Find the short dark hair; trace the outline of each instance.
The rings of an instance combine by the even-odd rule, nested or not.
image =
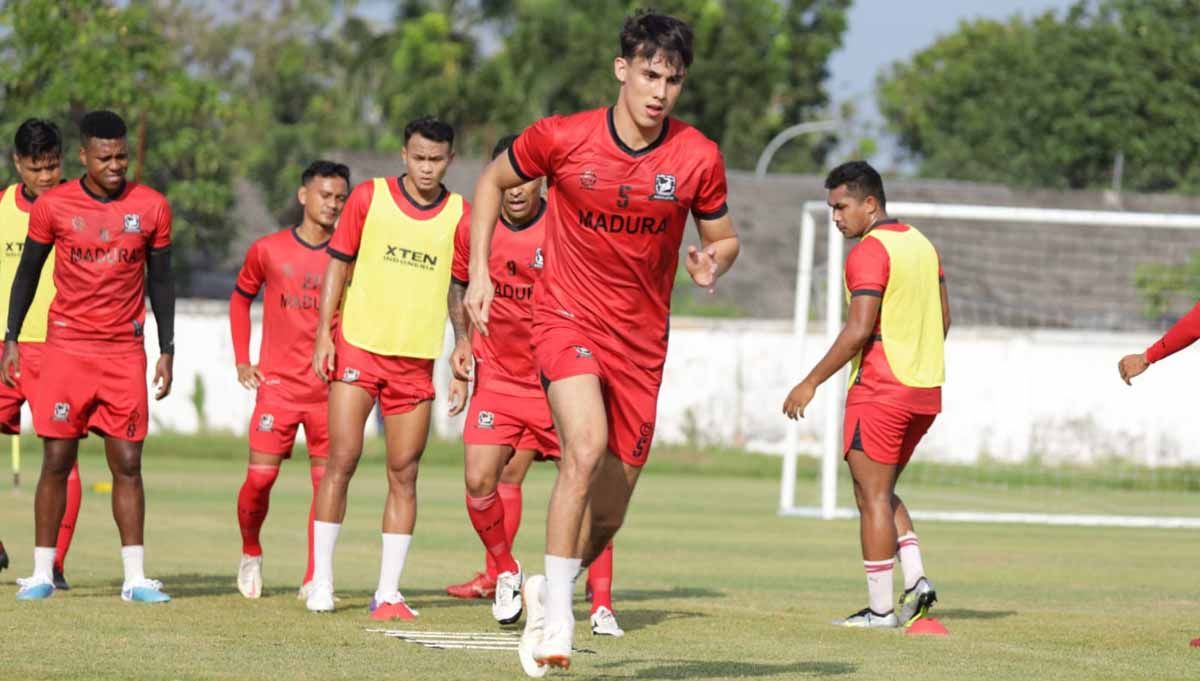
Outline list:
[[[127,128],[124,120],[116,113],[106,110],[97,110],[85,114],[79,123],[82,144],[86,145],[93,139],[116,140],[125,138],[127,134]]]
[[[518,137],[518,134],[509,134],[499,139],[493,148],[491,158],[494,159],[509,149]]]
[[[834,168],[827,176],[824,185],[828,191],[840,186],[845,185],[850,194],[861,200],[868,196],[874,196],[882,208],[886,209],[886,198],[881,177],[877,171],[866,161],[857,160],[844,163]]]
[[[413,135],[417,134],[431,141],[448,143],[453,148],[454,130],[452,126],[432,116],[424,116],[408,122],[404,130],[404,139],[405,145]]]
[[[45,119],[30,118],[22,122],[15,133],[13,149],[16,155],[23,158],[38,159],[49,157],[58,158],[62,156],[62,137],[59,128],[52,122]]]
[[[345,180],[348,186],[350,183],[350,170],[347,165],[329,160],[316,160],[311,163],[303,172],[301,176],[301,184],[306,185],[313,179],[319,177],[339,177]]]
[[[619,37],[622,57],[628,61],[638,56],[649,60],[659,53],[673,66],[677,68],[682,64],[684,69],[691,66],[693,58],[693,31],[688,24],[674,17],[656,13],[651,10],[641,9],[625,19]]]

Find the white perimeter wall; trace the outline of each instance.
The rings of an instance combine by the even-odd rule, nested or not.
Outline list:
[[[943,412],[917,452],[922,459],[973,463],[981,457],[1018,462],[1037,455],[1047,462],[1089,462],[1115,457],[1152,465],[1200,464],[1200,419],[1195,379],[1200,376],[1200,346],[1153,366],[1130,388],[1119,380],[1116,367],[1120,356],[1146,348],[1155,335],[970,328],[953,328],[947,346],[947,376]],[[787,422],[780,412],[785,394],[826,349],[823,333],[813,327],[804,357],[799,357],[787,321],[676,319],[674,323],[659,410],[657,441],[739,445],[766,452],[780,452]],[[245,433],[253,407],[253,395],[237,384],[225,302],[179,301],[174,394],[151,407],[151,426],[193,433],[200,424],[191,398],[197,375],[204,385],[207,427]],[[835,387],[824,385],[801,426],[802,451],[817,453],[825,392]],[[460,426],[445,416],[444,394],[448,372],[444,361],[437,362],[436,433],[453,438]],[[146,333],[151,368],[157,355],[152,319]],[[252,349],[258,345],[258,309],[255,305]]]

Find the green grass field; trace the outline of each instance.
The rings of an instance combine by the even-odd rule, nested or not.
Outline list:
[[[657,449],[616,545],[616,607],[626,638],[593,640],[582,601],[577,603],[577,654],[569,677],[585,679],[1183,679],[1200,677],[1200,650],[1187,647],[1200,633],[1196,532],[1176,530],[1131,530],[927,523],[919,527],[926,565],[942,599],[935,612],[952,633],[948,638],[909,637],[893,631],[848,631],[828,623],[866,604],[855,522],[786,519],[776,516],[778,462],[767,457]],[[366,604],[377,580],[380,512],[385,485],[375,442],[355,480],[335,563],[341,606],[333,615],[312,616],[294,596],[304,568],[304,528],[310,492],[303,457],[285,464],[264,531],[266,595],[256,603],[242,599],[233,585],[240,549],[234,505],[244,470],[244,442],[233,437],[155,437],[150,439],[143,465],[148,493],[147,569],[176,599],[163,607],[124,603],[119,598],[121,567],[108,496],[90,488],[108,475],[93,438],[81,460],[86,495],[66,573],[75,588],[43,602],[17,603],[13,578],[31,573],[32,492],[40,459],[36,440],[25,441],[25,485],[17,492],[0,485],[0,533],[14,562],[0,589],[0,677],[5,679],[524,679],[513,653],[427,649],[367,631]],[[420,474],[420,516],[402,587],[422,616],[412,629],[473,632],[496,631],[487,603],[444,597],[444,585],[469,577],[483,557],[463,510],[460,455],[452,444],[434,444]],[[1145,512],[1200,515],[1200,493],[1191,490],[1191,478],[1150,489],[1042,476],[1019,485],[1003,475],[980,476],[925,466],[901,490],[913,507]],[[518,557],[538,571],[551,469],[540,465],[526,482],[524,527],[517,539]],[[805,466],[801,487],[815,486],[813,467]]]

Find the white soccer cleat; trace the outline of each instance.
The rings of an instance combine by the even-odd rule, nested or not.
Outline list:
[[[512,624],[518,621],[522,613],[522,598],[521,589],[523,581],[523,573],[518,561],[517,572],[503,572],[498,575],[495,590],[492,613],[497,622],[502,625]]]
[[[243,554],[239,566],[237,581],[238,591],[247,599],[259,599],[262,591],[262,556],[252,556]]]
[[[534,678],[542,678],[550,668],[539,663],[534,659],[534,652],[542,641],[544,625],[544,609],[542,601],[542,592],[546,579],[541,575],[534,575],[525,580],[522,593],[526,622],[518,647],[518,655],[522,668],[527,675]]]
[[[319,613],[332,612],[335,608],[335,601],[333,589],[333,584],[326,582],[317,582],[314,580],[311,584],[310,591],[306,599],[306,607],[310,612]]]
[[[621,629],[613,612],[608,608],[604,606],[600,606],[590,617],[590,622],[593,636],[600,636],[623,637],[625,632]]]

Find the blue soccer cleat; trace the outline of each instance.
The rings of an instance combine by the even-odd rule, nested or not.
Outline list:
[[[157,603],[165,603],[171,600],[168,594],[162,591],[162,583],[156,580],[144,579],[126,583],[123,587],[121,594],[122,600],[130,602]]]
[[[31,577],[31,578],[18,579],[17,582],[20,587],[16,595],[17,600],[40,600],[48,598],[53,595],[55,589],[52,582]]]

